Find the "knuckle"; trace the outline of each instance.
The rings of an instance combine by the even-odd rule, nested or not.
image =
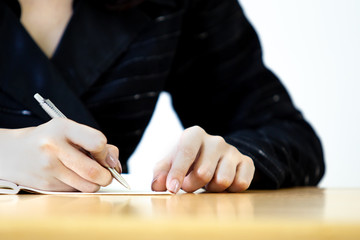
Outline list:
[[[205,130],[199,126],[198,125],[194,125],[196,126],[190,127],[191,130],[197,133],[204,134],[205,132]]]
[[[252,172],[252,175],[254,175],[255,171],[255,166],[253,161],[251,159],[250,164],[250,168]]]
[[[231,145],[229,145],[229,151],[234,155],[239,155],[240,154],[239,150],[235,147]],[[245,156],[244,154],[243,156]]]
[[[99,144],[104,145],[108,144],[107,143],[107,139],[106,136],[101,132],[99,131],[98,130],[96,134],[99,142]]]
[[[229,157],[234,160],[238,163],[239,163],[244,160],[246,161],[248,161],[244,159],[243,155],[239,152],[237,148],[231,145],[229,145],[229,147],[227,151]]]
[[[104,135],[102,134],[98,134],[100,135],[91,136],[91,140],[92,139],[87,149],[88,150],[94,153],[99,153],[103,152],[106,148],[106,143],[107,141]]]
[[[252,159],[252,158],[249,157],[245,155],[243,155],[243,160],[247,162],[253,167],[254,167],[254,163]]]
[[[241,160],[241,161],[247,165],[248,165],[249,169],[252,169],[252,171],[255,171],[255,165],[253,160],[251,160],[253,159],[245,155],[242,155]]]
[[[197,125],[190,127],[184,130],[183,133],[184,135],[191,134],[204,134],[206,133],[204,129]]]
[[[229,178],[225,177],[217,177],[215,181],[216,185],[223,189],[225,189],[229,187],[232,183],[232,182]]]
[[[218,143],[219,144],[225,144],[225,142],[224,138],[218,135],[214,135],[216,136],[213,136],[214,141]]]
[[[91,150],[95,152],[100,152],[105,148],[107,143],[107,139],[104,134],[99,131],[96,130],[92,137],[92,139],[94,139],[95,140],[93,146]]]
[[[58,168],[58,163],[59,165],[58,159],[56,156],[56,155],[58,151],[57,147],[52,141],[46,140],[42,143],[41,143],[39,147],[42,153],[39,157],[38,155],[39,164],[39,168],[40,166],[43,170],[44,171],[48,172],[52,172]]]
[[[44,137],[40,139],[39,145],[40,149],[46,151],[51,151],[56,149],[56,144],[54,140],[55,139],[53,139],[49,137]]]
[[[93,182],[97,181],[98,180],[101,173],[99,169],[100,168],[94,167],[96,166],[92,166],[88,168],[87,173],[88,179]]]
[[[196,159],[195,158],[197,154],[197,149],[192,146],[188,145],[186,145],[181,147],[180,146],[179,152],[181,155],[183,157],[188,160],[192,159]]]
[[[216,146],[218,147],[222,147],[226,145],[226,143],[223,137],[219,136],[212,136],[211,139],[212,143]]]
[[[198,169],[198,170],[194,172],[195,177],[201,181],[206,183],[210,182],[211,178],[212,180],[213,174],[207,169],[202,168]]]

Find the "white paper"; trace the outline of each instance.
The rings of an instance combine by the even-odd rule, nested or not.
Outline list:
[[[0,180],[0,194],[17,194],[20,190],[24,190],[29,192],[36,193],[54,195],[160,195],[164,195],[172,194],[169,192],[155,192],[151,190],[151,180],[147,179],[144,179],[139,176],[128,174],[121,174],[129,184],[131,186],[131,190],[127,189],[114,179],[111,184],[105,187],[101,187],[99,191],[95,193],[71,192],[61,192],[45,191],[23,186],[16,185],[16,184],[8,181]]]

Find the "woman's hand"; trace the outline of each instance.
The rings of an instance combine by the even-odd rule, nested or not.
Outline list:
[[[114,167],[121,171],[120,164],[118,160],[118,149],[114,146],[107,144],[107,138],[99,131],[68,119],[57,118],[50,121],[37,127],[26,128],[13,130],[3,129],[0,130],[0,179],[12,181],[18,184],[42,190],[59,191],[73,191],[78,190],[84,192],[95,192],[102,186],[106,186],[112,181],[112,177],[110,173],[104,166]],[[79,149],[81,148],[92,154],[93,159]]]
[[[223,138],[219,136],[213,136],[206,133],[202,128],[197,126],[186,129],[183,133],[177,146],[168,156],[157,164],[154,171],[154,179],[152,185],[152,189],[156,191],[163,191],[168,190],[173,193],[177,193],[181,189],[187,192],[192,192],[203,187],[212,192],[222,192],[226,190],[230,192],[240,192],[246,190],[249,186],[253,178],[255,169],[252,159],[240,153],[234,146],[227,144]]]

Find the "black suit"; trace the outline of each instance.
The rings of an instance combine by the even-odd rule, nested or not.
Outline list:
[[[246,19],[236,0],[147,0],[138,7],[122,12],[109,12],[92,6],[86,1],[79,0],[74,3],[74,14],[52,59],[46,57],[19,23],[16,6],[11,8],[1,0],[0,5],[0,128],[16,128],[38,125],[50,119],[32,97],[37,92],[51,100],[71,119],[97,128],[104,132],[110,142],[120,148],[120,158],[124,164],[137,145],[152,115],[160,91],[167,91],[172,95],[174,107],[185,127],[200,125],[210,134],[223,136],[228,142],[253,159],[260,177],[251,187],[277,187],[317,184],[324,172],[324,164],[320,142],[311,128],[294,107],[284,87],[272,73],[263,65],[260,46],[256,34]]]

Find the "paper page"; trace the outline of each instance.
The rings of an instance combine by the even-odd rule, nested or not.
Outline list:
[[[19,190],[18,186],[14,183],[7,181],[4,180],[0,180],[0,194],[17,194]]]
[[[127,189],[114,179],[111,184],[105,187],[101,187],[99,191],[95,193],[71,192],[63,192],[45,191],[36,189],[31,187],[19,186],[14,183],[7,181],[0,180],[0,194],[17,194],[20,189],[28,192],[35,193],[55,195],[116,195],[157,195],[172,194],[169,192],[155,192],[151,190],[151,180],[147,179],[144,179],[139,176],[128,174],[121,174],[125,179],[131,186],[131,190]]]
[[[129,190],[124,187],[114,179],[111,184],[106,187],[103,187],[96,193],[101,194],[112,194],[117,192],[121,192],[121,194],[127,195],[131,194],[132,195],[141,195],[146,194],[151,195],[168,194],[172,194],[169,192],[155,192],[151,190],[151,188],[152,178],[144,177],[146,176],[141,176],[134,174],[122,174],[122,175],[129,184],[131,186],[131,190]]]

